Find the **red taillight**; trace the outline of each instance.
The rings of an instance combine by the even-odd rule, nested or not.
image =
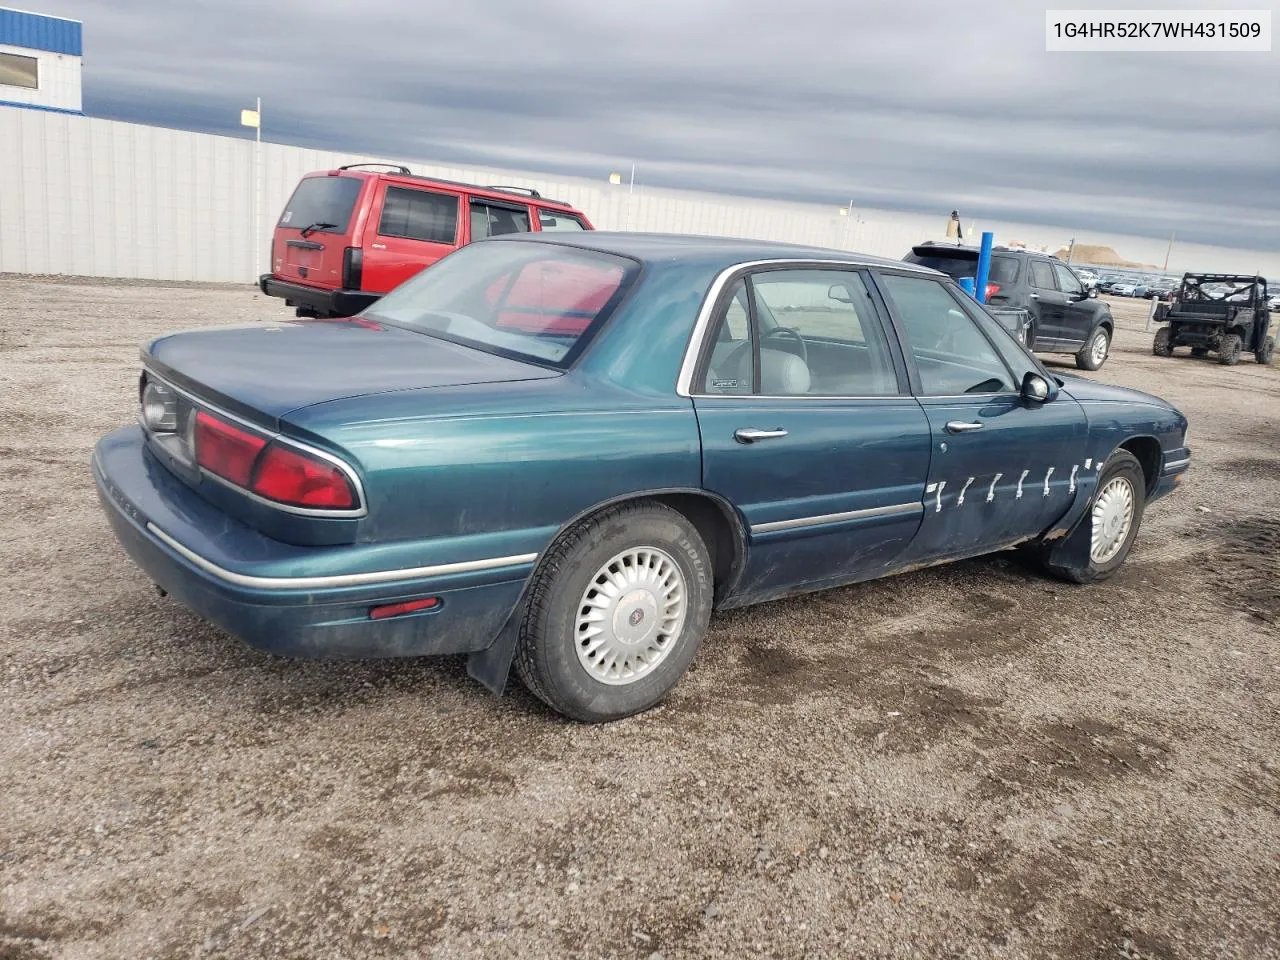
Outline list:
[[[994,295],[998,294],[1001,288],[999,284],[990,282],[986,285],[984,301],[989,301]]]
[[[194,435],[196,462],[203,468],[225,479],[242,486],[248,486],[253,473],[253,467],[259,455],[267,443],[265,439],[242,430],[201,410],[196,416]]]
[[[371,620],[378,620],[436,608],[440,603],[439,597],[432,597],[378,606],[370,608],[368,615]]]
[[[196,414],[194,435],[196,463],[203,469],[266,498],[286,505],[320,509],[348,510],[358,506],[354,486],[344,471],[335,464],[243,430],[213,415],[201,411]]]
[[[320,509],[353,509],[356,505],[355,492],[346,474],[336,465],[274,442],[264,453],[254,474],[251,489],[260,496],[289,505]]]

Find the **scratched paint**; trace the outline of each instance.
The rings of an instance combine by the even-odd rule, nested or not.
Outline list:
[[[1069,493],[1074,493],[1077,488],[1077,484],[1076,480],[1079,464],[1073,465],[1069,480]]]
[[[994,500],[994,496],[997,483],[1002,478],[1003,474],[1001,473],[996,473],[989,488],[986,498],[986,502],[990,503]]]
[[[974,483],[975,477],[969,477],[961,491],[958,498],[957,505],[962,505],[965,501],[965,495],[970,485]]]
[[[946,481],[940,481],[937,486],[936,503],[935,512],[940,512],[942,508],[942,493],[946,485]]]
[[[1049,467],[1046,474],[1043,487],[1043,496],[1047,498],[1051,495],[1051,488],[1050,481],[1052,476],[1055,471],[1055,467]]]
[[[1016,499],[1021,499],[1023,496],[1023,484],[1030,471],[1031,470],[1023,470],[1019,479],[1016,492]]]

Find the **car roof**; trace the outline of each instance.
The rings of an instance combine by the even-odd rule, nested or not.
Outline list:
[[[578,213],[577,209],[567,202],[546,197],[534,191],[523,188],[491,185],[482,185],[397,171],[356,169],[341,167],[336,169],[315,171],[303,177],[339,176],[366,179],[382,179],[415,187],[439,186],[455,190],[464,190],[473,195],[510,201],[522,201],[541,207],[555,208],[570,212]]]
[[[695,262],[722,268],[751,262],[768,261],[813,261],[872,267],[881,267],[940,276],[946,276],[930,268],[897,260],[848,251],[771,241],[676,234],[593,231],[580,233],[524,233],[499,236],[481,242],[529,242],[548,243],[620,255],[645,263],[656,263],[667,261]]]
[[[980,247],[973,245],[927,241],[913,246],[912,252],[919,256],[930,255],[944,255],[948,251],[953,251],[957,250],[975,254],[980,253]],[[1056,256],[1044,252],[1011,247],[1000,245],[993,245],[992,252],[1007,255],[1043,258],[1066,264]]]

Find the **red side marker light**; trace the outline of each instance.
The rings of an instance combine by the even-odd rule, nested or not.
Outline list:
[[[369,609],[369,619],[374,620],[385,619],[425,610],[434,609],[440,605],[440,599],[436,597],[430,597],[373,607]]]

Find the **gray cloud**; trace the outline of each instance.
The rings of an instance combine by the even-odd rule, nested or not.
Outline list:
[[[344,150],[536,169],[596,177],[635,161],[644,183],[828,202],[936,212],[959,206],[966,219],[1006,219],[1157,236],[1174,229],[1186,240],[1274,251],[1280,248],[1280,77],[1276,54],[1049,54],[1044,51],[1044,7],[1013,0],[967,3],[812,0],[657,0],[628,4],[565,0],[478,0],[470,5],[390,0],[358,6],[334,0],[194,4],[138,0],[25,1],[28,7],[86,21],[86,109],[99,115],[232,132],[241,106],[262,95],[267,138]]]

